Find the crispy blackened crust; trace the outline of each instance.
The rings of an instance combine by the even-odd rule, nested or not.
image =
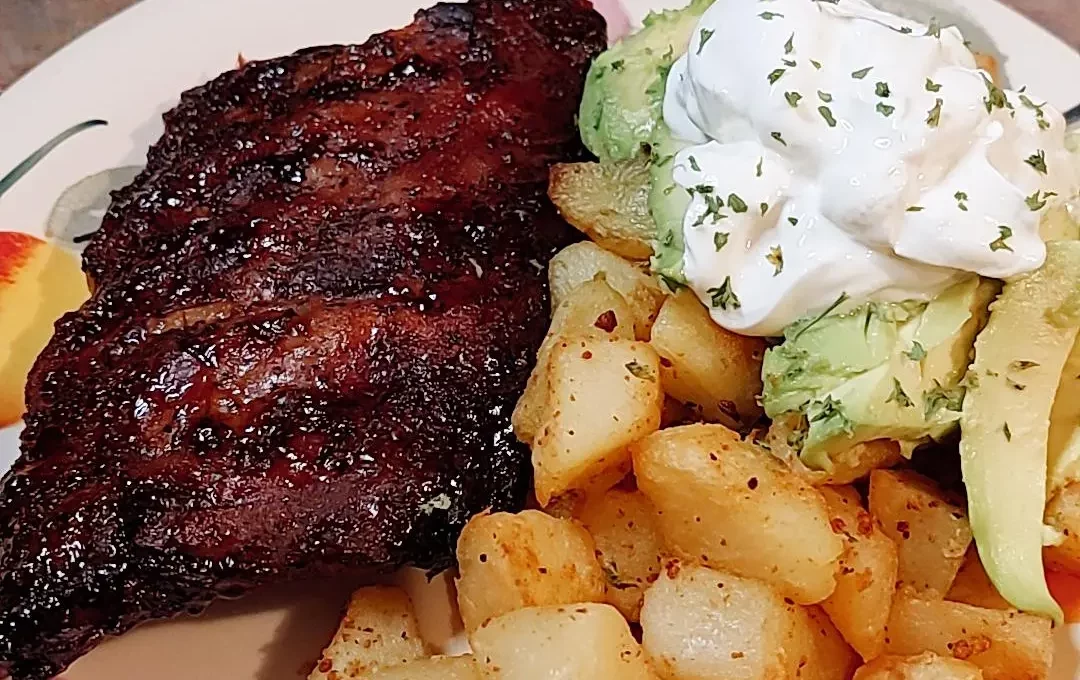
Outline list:
[[[581,157],[574,117],[588,63],[604,47],[604,23],[583,0],[475,0],[420,12],[415,23],[356,46],[321,47],[241,68],[184,95],[135,183],[117,193],[102,229],[88,247],[84,266],[97,287],[90,302],[62,320],[31,376],[22,457],[3,482],[0,498],[0,662],[18,680],[42,680],[60,671],[102,638],[146,620],[199,610],[216,597],[238,595],[261,583],[340,570],[383,571],[407,563],[438,569],[451,563],[455,538],[469,516],[487,507],[519,508],[529,487],[527,454],[509,433],[509,416],[547,324],[545,262],[574,237],[544,198],[548,165]]]

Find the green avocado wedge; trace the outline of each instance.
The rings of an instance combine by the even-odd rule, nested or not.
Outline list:
[[[610,48],[594,61],[588,74],[579,112],[579,128],[583,143],[601,162],[620,161],[632,159],[649,140],[662,116],[662,107],[668,71],[677,59],[686,53],[694,27],[714,0],[694,0],[686,8],[651,14],[645,19],[643,28]]]
[[[1019,610],[1051,616],[1059,624],[1063,619],[1062,610],[1050,595],[1045,578],[1042,557],[1047,480],[1047,455],[1049,424],[1059,379],[1080,330],[1080,320],[1075,312],[1080,301],[1080,241],[1050,242],[1046,263],[1037,271],[1008,281],[1000,298],[994,303],[988,325],[975,343],[975,358],[966,380],[969,386],[961,417],[961,457],[964,480],[968,491],[970,520],[982,563],[1001,595]]]
[[[908,452],[926,440],[939,438],[957,427],[964,390],[961,380],[968,366],[974,339],[986,321],[988,305],[1000,289],[996,282],[973,277],[954,285],[930,302],[868,303],[850,311],[820,315],[797,322],[786,330],[784,343],[767,351],[763,366],[763,406],[771,419],[795,415],[803,421],[800,459],[814,470],[831,471],[833,459],[861,443],[877,439],[894,439]]]

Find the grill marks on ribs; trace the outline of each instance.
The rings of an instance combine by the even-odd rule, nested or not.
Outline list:
[[[476,511],[520,506],[529,486],[527,453],[510,435],[509,418],[547,324],[544,262],[574,237],[545,199],[548,165],[581,157],[574,119],[587,65],[604,46],[604,22],[581,0],[475,0],[420,12],[415,23],[356,46],[315,48],[276,60],[249,64],[183,96],[136,182],[119,192],[84,261],[96,291],[84,308],[64,318],[31,376],[22,457],[5,480],[0,501],[0,663],[18,680],[44,680],[103,638],[146,620],[199,610],[217,596],[235,596],[269,581],[346,569],[380,571],[408,563],[435,569],[449,565],[459,528]]]

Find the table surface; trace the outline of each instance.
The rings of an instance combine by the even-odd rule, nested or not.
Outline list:
[[[0,0],[0,91],[20,75],[78,35],[138,0]],[[1003,0],[1049,28],[1080,50],[1080,14],[1075,7],[1077,0]]]

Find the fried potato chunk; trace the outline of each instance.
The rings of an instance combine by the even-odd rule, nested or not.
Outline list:
[[[661,376],[665,392],[682,403],[695,405],[706,419],[736,429],[754,424],[763,412],[756,399],[762,390],[761,367],[766,346],[763,338],[751,338],[733,333],[714,323],[704,307],[689,291],[684,291],[666,299],[653,326],[650,343],[661,356]]]
[[[491,680],[550,680],[556,678],[573,678],[605,680],[653,680],[640,646],[633,637],[627,623],[615,608],[605,604],[580,604],[521,609],[490,620],[470,636],[471,644],[487,678]]]
[[[600,164],[594,162],[553,165],[550,173],[549,196],[565,220],[602,247],[622,257],[634,260],[647,260],[653,253],[651,242],[657,229],[649,210],[649,197],[650,181],[647,155],[625,161]]]
[[[309,676],[309,680],[338,680],[348,678],[366,678],[376,670],[408,662],[428,656],[429,651],[421,636],[411,600],[403,590],[388,586],[373,586],[359,589],[351,596],[345,615],[329,645],[325,648],[315,669]]]
[[[887,633],[887,654],[908,655],[931,651],[941,656],[966,661],[980,668],[986,680],[1016,680],[1022,678],[1038,679],[1048,677],[1052,660],[1053,644],[1050,619],[1018,612],[990,610],[954,602],[920,599],[908,593],[899,593],[894,602]]]
[[[884,656],[862,667],[856,672],[854,680],[982,680],[983,676],[979,668],[969,663],[955,659],[942,657],[929,652],[916,656],[905,657],[891,656]]]
[[[843,551],[843,541],[831,528],[828,508],[821,494],[771,456],[721,425],[690,425],[657,432],[632,446],[634,467],[639,487],[661,513],[660,526],[666,542],[677,556],[741,575],[761,578],[798,603],[818,603],[830,595],[834,590],[836,561]]]
[[[638,621],[643,595],[660,573],[663,549],[663,541],[659,524],[660,517],[656,509],[643,493],[612,488],[606,493],[590,496],[574,514],[590,533],[596,544],[596,553],[607,580],[607,601],[616,607],[630,622]]]
[[[584,282],[569,292],[567,296],[554,310],[549,330],[537,353],[537,361],[526,387],[512,415],[514,431],[519,440],[531,444],[550,411],[550,395],[548,371],[552,349],[567,338],[589,337],[634,340],[634,315],[624,298],[601,278]]]
[[[735,680],[762,680],[791,677],[826,680],[846,680],[859,660],[818,607],[807,609],[788,601],[762,582],[707,568],[671,561],[646,595],[641,615],[644,648],[651,666],[665,680],[720,678]]]
[[[602,602],[606,596],[604,575],[596,558],[594,541],[586,530],[572,520],[556,519],[536,510],[527,510],[518,514],[498,513],[475,516],[465,527],[458,541],[457,552],[460,573],[457,583],[459,609],[467,631],[474,631],[491,618],[523,607],[588,602]]]
[[[553,348],[549,367],[550,413],[533,443],[532,450],[536,497],[545,507],[554,497],[572,490],[604,490],[611,487],[629,472],[631,463],[627,446],[659,429],[663,400],[659,376],[659,357],[649,345],[640,342],[590,338],[564,340]]]
[[[599,276],[625,298],[635,316],[634,324],[637,340],[648,340],[653,323],[665,298],[659,284],[648,272],[647,265],[632,263],[602,248],[594,243],[585,241],[571,245],[559,252],[549,263],[549,280],[553,307],[557,307],[578,286]]]
[[[845,549],[840,559],[835,591],[820,604],[847,641],[867,661],[881,654],[885,646],[885,630],[892,605],[898,568],[897,547],[883,531],[875,519],[862,507],[860,495],[849,487],[825,487],[821,491],[828,505],[832,528],[844,539]]]
[[[973,538],[965,511],[950,500],[948,496],[929,479],[912,472],[879,470],[871,474],[869,505],[871,514],[879,520],[885,532],[897,545],[899,557],[898,586],[910,588],[927,598],[943,598],[949,590],[964,559]]]

